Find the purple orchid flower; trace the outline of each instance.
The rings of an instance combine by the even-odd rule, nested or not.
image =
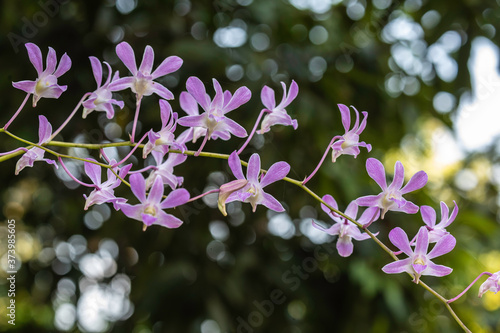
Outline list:
[[[499,290],[500,292],[500,271],[491,275],[480,287],[478,297],[482,297],[482,295],[488,291],[492,291],[496,294]]]
[[[37,147],[33,147],[26,152],[18,161],[16,165],[15,174],[17,175],[26,167],[33,167],[34,161],[43,161],[49,164],[54,165],[57,169],[57,165],[55,161],[50,159],[45,159],[44,156],[45,150],[41,148]],[[45,116],[39,114],[39,140],[38,145],[44,144],[50,141],[52,132],[52,127]]]
[[[55,50],[49,46],[49,50],[46,61],[46,69],[43,71],[43,60],[41,51],[39,47],[32,43],[26,43],[25,46],[28,52],[29,59],[37,71],[38,77],[35,81],[21,81],[12,83],[14,87],[33,95],[33,107],[36,107],[37,103],[40,98],[59,98],[62,93],[67,90],[67,86],[60,86],[57,82],[58,78],[69,70],[71,66],[71,61],[69,57],[65,52],[61,58],[56,70],[57,59]]]
[[[222,88],[216,79],[213,79],[213,83],[216,94],[212,102],[206,92],[205,87],[201,80],[195,77],[190,77],[187,81],[186,86],[188,91],[205,112],[200,115],[192,115],[183,117],[179,119],[178,123],[183,126],[197,128],[201,127],[207,129],[204,141],[198,151],[199,153],[208,139],[215,139],[220,138],[223,140],[229,140],[231,134],[240,137],[247,137],[247,132],[243,127],[231,119],[225,116],[225,114],[237,108],[248,101],[251,96],[250,90],[246,87],[239,87],[233,95],[228,91],[223,92]]]
[[[139,200],[141,204],[133,205],[125,203],[118,203],[117,206],[127,217],[141,221],[145,224],[143,230],[154,224],[163,226],[169,228],[177,228],[183,223],[180,219],[172,215],[166,213],[163,209],[172,208],[186,203],[190,197],[187,189],[177,189],[173,191],[162,201],[164,190],[164,185],[160,176],[156,178],[147,196],[146,195],[146,184],[145,180],[141,174],[133,174],[129,177],[132,192]]]
[[[270,184],[282,179],[289,173],[290,167],[288,163],[282,161],[273,164],[269,169],[265,175],[263,175],[259,182],[259,175],[261,171],[261,163],[259,155],[256,153],[250,157],[247,168],[247,177],[245,178],[243,174],[240,159],[235,150],[230,156],[228,160],[229,166],[237,180],[248,180],[245,186],[235,191],[229,195],[225,201],[227,203],[235,201],[248,202],[252,205],[253,212],[255,213],[257,205],[261,204],[270,209],[282,213],[284,209],[280,202],[271,195],[265,192],[263,188]]]
[[[173,171],[174,167],[183,163],[187,158],[187,156],[182,154],[169,154],[168,158],[163,162],[164,153],[153,151],[152,154],[155,160],[157,165],[146,180],[146,188],[149,189],[153,184],[157,177],[159,177],[162,179],[163,183],[169,185],[171,189],[175,189],[183,183],[184,178],[173,175]]]
[[[164,99],[170,100],[174,98],[172,92],[162,85],[154,80],[176,71],[180,68],[183,62],[181,58],[174,56],[167,57],[157,68],[156,70],[152,72],[154,57],[154,51],[152,47],[148,45],[145,49],[140,67],[137,69],[135,54],[131,46],[126,42],[122,42],[116,46],[116,54],[134,76],[124,77],[112,82],[109,86],[110,91],[118,91],[129,88],[136,94],[139,101],[144,96],[148,96],[154,93]]]
[[[296,130],[298,126],[297,120],[291,118],[285,109],[297,96],[299,88],[296,82],[293,79],[287,94],[285,82],[281,82],[283,89],[283,96],[280,104],[276,106],[275,94],[274,90],[267,86],[262,87],[261,98],[263,104],[266,108],[267,113],[262,121],[261,128],[257,133],[262,134],[268,132],[271,126],[279,124],[287,126],[291,126]]]
[[[455,219],[458,213],[458,207],[455,201],[454,202],[455,206],[450,216],[449,213],[449,209],[445,202],[441,202],[441,220],[436,226],[436,212],[432,207],[428,206],[421,206],[420,209],[423,221],[424,221],[429,231],[429,235],[430,243],[435,243],[442,237],[450,234],[445,228],[451,224]]]
[[[429,253],[427,253],[429,244],[429,235],[426,227],[421,227],[416,237],[416,241],[415,250],[412,249],[406,233],[400,227],[395,227],[389,234],[390,241],[400,250],[406,254],[408,258],[395,261],[384,266],[382,269],[386,274],[394,274],[406,272],[414,276],[414,282],[418,284],[421,275],[442,277],[451,273],[453,268],[435,264],[430,260],[449,252],[455,247],[456,241],[454,237],[450,235],[444,236],[437,242]]]
[[[180,97],[180,107],[190,116],[199,116],[199,109],[198,104],[192,95],[187,92],[181,92]],[[190,141],[195,143],[197,139],[201,137],[206,135],[207,129],[203,127],[190,127],[178,136],[178,141],[181,143],[186,143]]]
[[[336,245],[339,255],[343,257],[349,257],[353,252],[353,246],[352,239],[359,241],[365,240],[371,238],[367,233],[362,233],[356,225],[347,219],[332,212],[327,206],[322,203],[321,206],[324,212],[328,214],[330,218],[337,222],[327,229],[326,229],[313,222],[313,226],[331,235],[338,235],[338,239]],[[363,225],[368,225],[379,218],[379,209],[375,207],[371,207],[366,209],[357,221]],[[358,206],[354,200],[348,206],[345,212],[346,215],[356,220],[358,212]],[[325,195],[322,199],[333,208],[338,209],[338,206],[334,198],[330,195]]]
[[[359,136],[366,127],[368,113],[364,110],[362,113],[364,117],[360,125],[359,122],[359,113],[356,108],[352,107],[356,114],[356,120],[353,128],[349,130],[351,121],[350,112],[349,108],[346,105],[338,104],[339,109],[341,113],[342,123],[345,130],[345,134],[341,136],[335,136],[332,140],[331,149],[332,147],[332,162],[335,162],[338,157],[343,154],[352,155],[355,159],[360,152],[359,147],[365,147],[369,153],[373,146],[364,142],[359,142]]]
[[[173,112],[169,103],[165,100],[159,100],[162,125],[161,131],[157,132],[150,130],[148,134],[149,142],[144,146],[143,153],[143,158],[146,158],[149,153],[153,151],[161,152],[164,156],[168,152],[170,147],[183,151],[186,149],[185,145],[176,142],[174,132],[176,128],[177,117],[178,117],[177,113]]]
[[[84,193],[85,203],[84,210],[87,210],[91,206],[95,204],[99,205],[108,202],[112,203],[115,209],[118,210],[117,204],[126,202],[126,199],[115,197],[113,190],[121,184],[120,177],[123,179],[128,173],[133,164],[129,164],[119,169],[115,167],[115,172],[118,172],[119,177],[118,179],[111,169],[107,169],[107,180],[104,182],[101,181],[101,166],[98,165],[91,162],[84,162],[84,168],[85,172],[94,185],[95,188],[87,197]],[[109,164],[113,165],[117,161],[112,160]]]
[[[108,69],[108,76],[106,81],[102,86],[102,76],[103,74],[101,62],[95,57],[91,56],[90,59],[94,77],[97,84],[97,88],[83,103],[84,110],[83,111],[83,118],[86,118],[88,114],[95,110],[96,111],[105,111],[108,119],[113,119],[114,113],[113,104],[119,106],[122,110],[124,106],[124,101],[118,101],[112,98],[112,93],[109,89],[110,83],[119,79],[118,70],[113,77],[111,67],[107,62],[104,62]]]
[[[366,168],[369,176],[382,188],[381,194],[364,196],[357,199],[356,203],[361,206],[378,207],[382,210],[381,215],[382,220],[386,212],[390,210],[395,211],[404,212],[408,214],[414,214],[418,212],[419,207],[413,203],[403,198],[404,194],[420,189],[427,183],[428,176],[424,171],[420,171],[413,175],[406,185],[402,187],[404,180],[404,168],[401,162],[397,161],[395,165],[394,178],[390,186],[387,187],[385,170],[383,164],[378,160],[374,158],[368,158],[366,162]]]

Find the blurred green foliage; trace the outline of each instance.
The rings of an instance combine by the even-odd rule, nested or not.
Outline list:
[[[163,81],[178,97],[190,75],[199,76],[212,96],[211,78],[217,78],[224,88],[233,92],[243,84],[253,90],[252,100],[232,116],[249,130],[262,107],[259,98],[262,85],[270,85],[281,98],[279,81],[297,80],[301,92],[287,111],[300,122],[298,130],[275,128],[243,154],[244,160],[258,150],[265,169],[280,159],[292,165],[291,177],[302,180],[315,166],[332,137],[343,133],[337,102],[369,112],[368,125],[361,138],[375,147],[370,155],[385,161],[389,174],[396,159],[402,159],[410,175],[424,166],[431,168],[425,125],[430,118],[450,127],[458,106],[446,114],[435,111],[432,100],[437,92],[446,91],[458,99],[470,89],[469,58],[473,39],[482,35],[498,45],[495,32],[500,28],[500,7],[496,1],[324,1],[299,1],[217,0],[213,2],[145,0],[69,1],[43,0],[39,2],[7,1],[0,2],[0,45],[2,122],[6,121],[22,101],[23,93],[12,88],[11,82],[36,77],[22,44],[27,40],[38,44],[45,56],[48,46],[71,57],[74,66],[58,81],[69,86],[59,100],[42,100],[35,110],[29,104],[9,129],[21,137],[37,140],[38,113],[45,115],[53,125],[62,123],[83,94],[96,88],[87,57],[92,55],[107,61],[125,77],[127,71],[113,52],[116,44],[124,39],[132,45],[138,58],[147,44],[154,47],[157,64],[170,54],[182,57],[185,63],[179,71]],[[248,205],[232,207],[235,213],[226,218],[200,200],[177,211],[186,223],[175,231],[153,226],[143,233],[141,224],[109,209],[83,211],[85,189],[64,183],[48,165],[36,165],[13,178],[16,158],[2,163],[0,202],[3,218],[17,219],[18,253],[24,263],[17,276],[17,326],[7,325],[2,304],[0,330],[21,332],[86,331],[137,332],[253,332],[240,323],[249,323],[254,332],[461,332],[444,307],[404,275],[387,276],[379,269],[391,259],[371,241],[356,242],[353,256],[341,259],[330,242],[321,251],[332,254],[320,261],[314,254],[319,248],[304,234],[302,221],[316,218],[329,222],[316,201],[288,183],[275,183],[270,190],[285,206],[296,229],[288,240],[269,233],[269,214],[260,206],[254,214]],[[483,270],[500,270],[500,229],[498,223],[497,185],[489,173],[499,158],[494,146],[487,152],[470,154],[430,182],[425,189],[407,196],[415,203],[439,208],[439,200],[459,203],[460,213],[449,229],[458,240],[456,249],[438,261],[455,269],[449,277],[423,279],[449,299],[459,293]],[[366,174],[364,163],[368,155],[364,150],[357,159],[344,155],[333,165],[327,161],[309,185],[318,195],[332,194],[343,209],[358,196],[377,193],[378,187]],[[473,332],[500,332],[500,296],[489,295],[477,300],[477,285],[453,307]],[[193,196],[203,192],[207,184],[219,185],[231,175],[225,161],[191,158],[175,171],[186,179],[184,185]],[[110,310],[132,302],[120,321],[112,316],[100,323],[98,313],[82,311],[84,295],[91,285],[109,291],[126,290],[130,280],[130,290],[108,299]],[[110,121],[93,113],[84,121],[75,119],[62,133],[60,140],[96,143],[107,139],[104,128]],[[438,64],[429,61],[429,48],[450,30],[460,37],[459,46],[448,54],[458,71],[441,76]],[[391,213],[372,227],[386,244],[389,230],[399,225],[413,235],[422,223],[420,217]],[[156,95],[144,100],[141,113],[142,131],[160,126]],[[94,270],[113,252],[115,267],[98,279],[92,277],[80,260],[88,254],[95,254]],[[120,95],[126,104],[114,121],[123,128],[122,140],[134,111],[134,96],[127,90]],[[472,190],[456,188],[455,172],[467,168],[482,177]],[[395,47],[409,48],[422,67],[413,69],[396,60]],[[213,37],[230,26],[246,36],[239,47],[220,47],[237,41]],[[208,142],[207,151],[230,153],[243,142],[236,140]],[[230,237],[216,242],[209,229],[215,220],[226,224]],[[408,39],[393,37],[404,29],[389,28],[399,17],[409,24]],[[2,152],[17,147],[15,142],[2,136],[0,144]],[[0,302],[6,304],[5,287],[2,270]],[[411,142],[410,160],[402,142]],[[272,297],[284,302],[266,308]],[[171,104],[181,116],[177,98]],[[117,194],[132,197],[124,187]],[[4,224],[0,232],[3,245],[6,231]],[[92,229],[86,221],[101,221]],[[71,150],[75,154],[97,153]],[[68,303],[67,312],[57,310]]]

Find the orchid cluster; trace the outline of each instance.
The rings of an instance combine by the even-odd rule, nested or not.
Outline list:
[[[363,147],[370,153],[372,146],[359,140],[367,124],[368,113],[363,110],[361,123],[359,113],[353,106],[355,121],[351,129],[351,111],[347,105],[337,104],[345,134],[333,136],[316,168],[302,182],[287,177],[291,167],[285,160],[274,163],[267,170],[261,169],[261,159],[258,153],[253,153],[246,164],[240,156],[256,133],[262,135],[270,131],[273,126],[280,125],[298,129],[298,121],[290,116],[286,109],[298,96],[299,88],[294,80],[288,86],[281,81],[283,92],[281,103],[277,104],[274,89],[264,85],[260,95],[263,107],[250,134],[228,114],[245,105],[251,98],[251,92],[245,85],[232,93],[224,90],[216,79],[212,80],[214,95],[209,94],[202,80],[193,76],[187,79],[186,90],[180,94],[180,108],[184,113],[175,112],[169,101],[174,99],[174,94],[157,80],[178,70],[182,66],[183,60],[176,56],[167,56],[153,72],[154,52],[150,45],[145,48],[141,64],[137,67],[135,52],[126,41],[116,45],[116,54],[131,75],[123,77],[108,64],[93,56],[89,57],[97,88],[83,96],[65,122],[54,132],[46,116],[39,115],[39,139],[36,144],[20,138],[8,130],[31,96],[35,108],[42,98],[59,98],[67,89],[67,85],[59,85],[58,79],[71,68],[71,59],[64,53],[57,66],[56,52],[50,47],[44,70],[41,49],[33,43],[25,44],[29,58],[39,76],[33,81],[14,82],[12,86],[27,93],[20,107],[0,131],[28,145],[0,154],[4,160],[22,154],[13,173],[18,174],[26,167],[33,167],[35,161],[41,161],[64,169],[75,182],[89,189],[82,203],[84,211],[93,205],[109,204],[129,218],[142,222],[143,230],[155,225],[171,228],[179,228],[184,222],[175,215],[173,209],[213,193],[218,193],[218,206],[222,214],[226,215],[226,204],[236,201],[250,204],[254,213],[259,205],[277,212],[283,212],[286,208],[265,188],[278,181],[284,180],[300,187],[320,201],[322,209],[334,223],[326,228],[313,221],[313,226],[331,235],[337,236],[336,244],[339,256],[348,257],[354,252],[353,238],[356,242],[373,238],[394,260],[380,269],[387,274],[408,273],[414,282],[432,290],[420,280],[422,276],[446,276],[452,272],[452,268],[434,263],[433,259],[453,251],[457,241],[447,229],[458,215],[458,206],[455,201],[452,213],[444,201],[440,203],[441,219],[436,225],[436,211],[430,206],[419,206],[404,197],[426,186],[428,176],[423,170],[411,176],[406,184],[403,163],[396,162],[390,185],[382,162],[372,157],[366,159],[366,172],[382,190],[379,194],[362,196],[351,201],[342,213],[332,195],[326,194],[321,198],[305,186],[319,170],[329,152],[332,151],[332,164],[343,155],[359,156]],[[109,158],[104,149],[113,145],[107,143],[78,146],[99,149],[99,160],[65,155],[48,148],[52,146],[73,147],[71,143],[63,143],[53,141],[81,107],[84,120],[92,112],[104,112],[108,119],[113,119],[117,108],[122,109],[125,103],[115,98],[127,88],[136,96],[136,108],[129,140],[122,143],[132,149],[119,162]],[[216,189],[192,198],[184,185],[184,179],[174,173],[174,169],[196,156],[227,159],[234,179]],[[369,228],[377,221],[381,223],[389,212],[416,214],[420,211],[423,223],[412,240],[400,226],[389,231],[389,239],[396,249],[386,247]],[[159,129],[149,129],[136,143],[136,137],[142,99],[154,94],[159,97],[158,105],[161,124]],[[202,151],[211,141],[219,139],[227,141],[232,137],[247,138],[238,150],[223,154]],[[500,272],[494,273],[485,272],[489,277],[478,290],[480,298],[487,290],[496,293],[500,290]],[[90,182],[74,177],[64,163],[67,159],[82,160],[84,172]],[[154,162],[141,169],[128,162],[137,150],[142,148],[142,161],[151,155]],[[115,189],[122,185],[130,188],[135,199],[116,196]],[[459,297],[447,300],[434,291],[443,301],[459,324],[466,329],[448,305]],[[56,159],[45,158],[45,152],[54,155]],[[190,150],[187,145],[197,145],[197,149]],[[105,83],[102,63],[107,73]],[[246,176],[242,170],[246,165]],[[359,209],[363,210],[358,218]]]

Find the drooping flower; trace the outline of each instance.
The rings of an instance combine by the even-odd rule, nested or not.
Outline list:
[[[110,83],[109,88],[112,91],[119,91],[129,88],[136,94],[139,101],[144,96],[148,96],[154,93],[164,99],[170,100],[174,98],[172,92],[162,85],[154,80],[176,71],[180,68],[183,62],[181,58],[174,56],[167,57],[157,68],[156,70],[152,72],[154,57],[154,51],[152,47],[147,45],[145,49],[140,67],[137,69],[135,54],[131,46],[126,42],[122,42],[116,46],[116,54],[133,75],[133,76],[124,77]]]
[[[101,166],[91,162],[84,162],[84,168],[85,172],[94,185],[94,189],[87,197],[84,193],[85,203],[84,210],[87,210],[91,206],[95,204],[99,205],[108,202],[112,203],[115,209],[118,209],[117,203],[123,203],[127,200],[115,197],[113,190],[121,184],[120,177],[123,179],[127,175],[133,164],[129,164],[119,169],[115,167],[115,172],[118,172],[119,177],[118,179],[111,169],[107,169],[107,180],[102,183],[101,176]],[[111,165],[115,163],[113,159],[110,163]]]
[[[500,271],[491,275],[480,287],[478,297],[482,297],[482,295],[488,291],[492,291],[496,294],[499,290],[500,292]]]
[[[347,257],[351,255],[353,251],[353,246],[352,239],[359,241],[365,240],[371,238],[367,233],[362,233],[354,223],[343,217],[333,213],[327,206],[322,203],[321,207],[326,214],[336,223],[327,229],[326,229],[313,222],[313,226],[331,235],[338,235],[338,239],[336,245],[339,255],[343,257]],[[379,215],[379,209],[375,207],[371,207],[365,210],[359,219],[357,219],[358,210],[358,206],[354,200],[348,206],[345,212],[346,215],[358,221],[360,224],[365,225],[369,224],[378,219]],[[325,195],[322,199],[333,208],[338,209],[338,206],[334,198],[330,195]]]
[[[285,82],[281,82],[283,89],[283,96],[280,104],[276,106],[275,93],[273,89],[267,86],[264,86],[261,92],[261,100],[266,109],[265,109],[268,113],[265,115],[261,125],[261,129],[257,133],[262,134],[268,132],[271,126],[279,124],[287,126],[291,126],[296,130],[298,126],[297,120],[291,118],[285,109],[296,97],[298,93],[298,85],[293,79],[287,94]]]
[[[169,228],[177,228],[183,223],[180,219],[170,214],[167,214],[163,209],[172,208],[186,203],[189,199],[189,192],[185,189],[177,189],[169,193],[167,197],[162,201],[164,190],[164,185],[160,176],[156,178],[147,196],[146,195],[146,184],[145,180],[141,174],[137,173],[131,175],[129,179],[130,181],[131,189],[135,196],[139,199],[140,203],[135,205],[131,205],[126,203],[118,203],[117,206],[127,217],[141,221],[145,224],[143,230],[154,224],[163,226]]]
[[[33,147],[26,152],[18,161],[16,165],[15,174],[18,175],[20,171],[27,167],[33,167],[34,161],[43,161],[49,164],[54,165],[57,169],[57,163],[53,160],[44,158],[45,150],[41,148],[37,147]],[[50,141],[51,136],[52,132],[52,127],[45,116],[39,114],[39,140],[38,144],[41,145],[46,143]]]
[[[163,183],[169,185],[171,189],[175,189],[183,183],[183,177],[174,176],[173,171],[174,167],[178,165],[183,163],[187,158],[187,156],[182,154],[169,154],[167,159],[163,161],[164,154],[160,152],[152,151],[152,154],[155,160],[157,165],[150,174],[146,181],[146,188],[149,189],[152,185],[157,177],[162,178]]]
[[[335,162],[338,157],[343,154],[352,155],[356,158],[360,151],[359,147],[365,147],[369,153],[373,146],[364,142],[359,142],[359,136],[366,127],[368,113],[364,110],[362,113],[364,117],[360,125],[359,122],[359,113],[356,108],[353,108],[356,114],[356,120],[352,129],[349,129],[351,123],[350,110],[346,105],[338,104],[341,115],[342,123],[345,130],[345,134],[341,136],[337,136],[333,138],[331,147],[332,149],[332,162]]]
[[[282,179],[287,175],[290,170],[289,164],[285,162],[278,162],[273,164],[266,173],[259,181],[259,176],[261,172],[261,166],[260,157],[256,152],[250,157],[247,168],[247,177],[245,178],[242,171],[241,161],[235,150],[230,156],[228,161],[230,169],[238,180],[247,180],[248,182],[245,186],[229,195],[225,201],[225,203],[236,201],[247,202],[251,204],[253,212],[255,212],[257,205],[261,204],[270,209],[282,213],[284,209],[280,202],[271,195],[265,192],[263,188],[270,184]]]
[[[188,91],[205,112],[200,115],[191,115],[180,118],[178,122],[181,126],[196,128],[202,128],[206,129],[205,139],[199,151],[203,148],[203,146],[207,139],[215,139],[220,138],[223,140],[228,140],[232,134],[238,137],[247,137],[247,132],[243,127],[230,118],[226,117],[227,113],[234,110],[249,100],[251,96],[250,90],[246,87],[239,87],[233,95],[228,91],[223,92],[221,87],[217,80],[213,79],[213,83],[216,94],[212,101],[206,92],[204,84],[196,77],[190,77],[187,81],[186,86]]]
[[[110,82],[119,79],[117,71],[113,77],[111,67],[107,62],[104,62],[108,69],[108,76],[106,81],[102,86],[102,76],[103,74],[101,62],[95,57],[91,56],[90,59],[94,77],[97,84],[97,88],[82,104],[84,108],[83,113],[83,118],[86,118],[88,114],[95,110],[96,111],[105,111],[108,119],[113,119],[114,113],[113,104],[118,106],[122,109],[124,106],[124,101],[118,101],[112,98],[112,93],[109,89]]]
[[[386,211],[395,211],[404,212],[408,214],[414,214],[418,212],[419,207],[413,203],[403,198],[403,195],[421,188],[427,183],[427,174],[423,171],[416,172],[404,187],[402,187],[404,180],[404,168],[401,162],[397,161],[395,165],[394,178],[391,184],[387,187],[385,170],[383,164],[378,160],[374,158],[368,158],[366,162],[366,167],[368,174],[381,188],[382,192],[377,195],[370,195],[358,198],[356,202],[359,206],[379,207],[381,210],[381,218],[383,219]]]
[[[71,61],[69,57],[65,52],[61,58],[56,70],[57,58],[55,50],[49,46],[49,50],[46,61],[46,67],[43,71],[43,60],[41,51],[39,47],[32,43],[26,43],[25,46],[27,50],[30,61],[36,69],[38,76],[35,81],[21,81],[12,83],[15,88],[22,90],[33,95],[33,107],[36,107],[37,103],[40,98],[59,98],[62,93],[67,90],[67,86],[58,85],[58,78],[69,70],[71,66]]]
[[[416,238],[415,250],[412,249],[406,233],[401,228],[397,227],[391,230],[389,234],[389,239],[398,249],[406,254],[409,258],[395,261],[384,266],[382,269],[386,274],[394,274],[406,272],[414,276],[413,282],[418,283],[421,275],[442,277],[451,273],[453,269],[446,266],[434,264],[431,260],[437,257],[445,254],[451,251],[456,246],[456,241],[454,237],[450,235],[446,235],[439,240],[428,253],[429,239],[428,229],[424,226],[420,228]]]
[[[175,138],[174,132],[176,128],[177,117],[178,117],[177,113],[173,112],[169,103],[165,100],[159,100],[160,112],[162,123],[161,131],[155,132],[151,129],[148,133],[149,142],[144,146],[143,153],[143,158],[146,158],[151,151],[156,151],[160,152],[164,155],[168,152],[170,147],[184,151],[186,149],[185,145],[177,142]]]
[[[190,116],[199,116],[199,109],[198,104],[192,95],[187,92],[181,92],[180,97],[180,107]],[[182,143],[186,143],[190,141],[195,143],[197,139],[205,135],[206,135],[207,129],[204,127],[190,127],[178,136],[177,142]]]
[[[458,213],[458,207],[455,201],[454,202],[455,206],[450,216],[448,207],[445,203],[441,201],[441,220],[436,226],[436,212],[432,207],[428,206],[421,206],[420,209],[423,221],[424,221],[429,231],[429,238],[430,243],[435,243],[442,237],[446,235],[450,234],[445,228],[451,224],[455,219]]]

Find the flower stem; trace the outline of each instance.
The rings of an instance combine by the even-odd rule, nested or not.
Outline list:
[[[217,189],[212,189],[214,190],[210,190],[206,192],[195,197],[191,198],[187,201],[187,203],[197,200],[205,196],[210,194],[219,192],[221,190]]]
[[[454,298],[451,299],[447,301],[448,304],[453,302],[457,300],[471,288],[477,281],[479,279],[484,275],[492,276],[492,273],[488,272],[483,272],[474,280],[473,281],[468,287],[466,287],[464,291],[463,291],[458,295]]]
[[[64,163],[61,157],[59,156],[58,160],[63,168],[70,177],[71,178],[76,182],[81,185],[88,187],[97,187],[93,184],[87,184],[79,180],[73,175],[72,174],[67,168]]]
[[[338,137],[339,136],[335,136],[330,142],[325,151],[320,161],[316,167],[311,174],[307,177],[306,177],[302,183],[302,185],[305,185],[317,172],[324,161],[333,143]]]
[[[4,130],[8,130],[7,129],[14,120],[18,115],[24,107],[31,94],[32,93],[27,93],[26,97],[25,98],[18,109],[12,117],[6,124],[3,128]]]
[[[139,113],[142,99],[142,95],[141,97],[137,98],[136,105],[136,111],[134,117],[132,132],[130,139],[131,143],[134,143],[134,140],[138,118]]]
[[[241,148],[237,151],[237,155],[240,155],[242,152],[244,150],[251,140],[256,131],[261,119],[264,114],[269,112],[268,110],[264,109],[260,112],[260,113],[252,130],[246,141]]]

